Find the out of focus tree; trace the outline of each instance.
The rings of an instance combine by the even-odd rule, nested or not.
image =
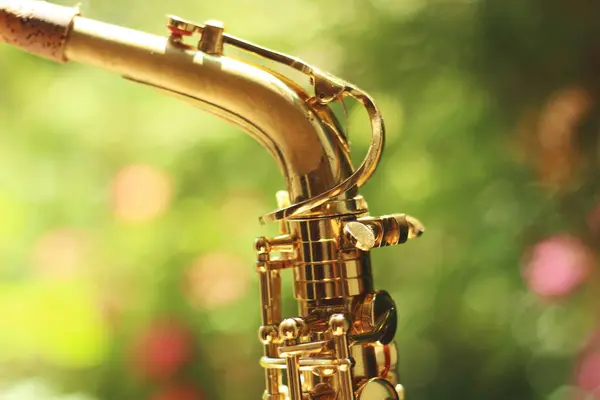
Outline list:
[[[145,2],[143,14],[132,0],[83,3],[85,15],[159,33],[162,12],[223,19],[234,34],[293,54],[358,84],[373,95],[383,109],[389,133],[382,166],[363,192],[374,214],[403,211],[422,218],[428,229],[423,240],[373,254],[376,285],[390,291],[399,306],[400,371],[410,399],[578,399],[600,388],[600,342],[597,327],[597,260],[600,211],[596,174],[598,167],[598,22],[599,6],[590,1],[527,0],[449,0],[259,1],[246,8],[232,2]],[[55,393],[86,393],[80,398],[176,400],[259,398],[263,389],[256,332],[259,319],[251,240],[263,233],[255,218],[275,206],[271,196],[283,182],[265,151],[235,129],[209,116],[131,83],[79,65],[58,66],[0,46],[0,82],[0,339],[0,395],[59,398]],[[350,108],[350,137],[358,159],[368,146],[362,113]],[[285,307],[294,314],[290,288]]]

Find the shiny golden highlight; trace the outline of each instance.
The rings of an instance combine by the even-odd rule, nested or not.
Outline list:
[[[77,9],[62,7],[39,1],[0,0],[0,40],[58,62],[73,61],[98,67],[170,94],[237,125],[255,139],[271,154],[285,178],[286,190],[277,193],[278,209],[262,217],[263,222],[279,222],[281,235],[273,238],[262,237],[256,240],[256,270],[259,276],[262,322],[258,337],[265,350],[259,364],[265,369],[265,400],[397,400],[405,398],[396,371],[396,348],[393,340],[397,321],[395,304],[387,292],[374,289],[370,253],[373,248],[399,244],[422,234],[424,228],[416,218],[400,214],[377,217],[369,216],[366,201],[357,192],[375,171],[383,150],[384,128],[382,117],[375,103],[365,92],[353,85],[323,72],[299,59],[261,47],[226,33],[222,24],[213,21],[200,25],[174,16],[168,17],[167,36],[163,37],[116,26],[82,17]],[[329,106],[349,96],[364,106],[370,119],[372,142],[364,160],[356,169],[351,164],[348,141]],[[307,92],[292,80],[256,66],[228,57],[224,54],[230,45],[302,72],[312,84],[313,93]],[[298,316],[288,318],[281,316],[281,272],[287,269],[294,275],[294,294],[298,302]]]

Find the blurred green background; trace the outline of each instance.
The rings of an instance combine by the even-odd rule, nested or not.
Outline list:
[[[596,261],[600,228],[598,161],[600,30],[600,4],[581,0],[330,0],[179,1],[83,0],[82,12],[89,17],[163,35],[166,13],[197,20],[218,19],[235,35],[297,56],[360,86],[379,100],[390,133],[380,170],[362,191],[374,215],[403,211],[423,219],[428,229],[424,238],[400,247],[374,251],[375,286],[389,290],[399,307],[398,340],[400,371],[409,399],[593,399],[600,382],[599,280]],[[252,244],[255,236],[275,233],[275,227],[260,227],[256,217],[275,208],[274,194],[284,183],[269,155],[240,130],[166,96],[98,70],[78,65],[58,66],[0,44],[0,400],[142,400],[259,399],[264,390],[258,341],[259,307]],[[351,140],[358,160],[369,146],[362,112],[353,108],[349,112]],[[295,305],[287,277],[286,309],[293,314]]]

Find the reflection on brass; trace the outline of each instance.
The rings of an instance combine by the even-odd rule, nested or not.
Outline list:
[[[404,388],[401,384],[397,384],[395,388],[396,391],[398,395],[398,400],[405,400],[404,392]]]
[[[403,243],[410,239],[416,238],[420,236],[424,233],[424,227],[418,219],[404,214],[393,214],[376,217],[366,217],[360,218],[356,221],[352,221],[345,224],[345,229],[346,237],[349,241],[351,246],[358,247],[366,251],[376,247],[381,247],[395,245]]]
[[[397,321],[396,306],[390,295],[384,291],[378,291],[373,293],[367,293],[357,304],[353,310],[354,319],[353,324],[353,329],[351,333],[352,339],[357,342],[378,342],[385,345],[389,343],[393,340],[396,330]]]
[[[388,344],[383,344],[379,342],[361,342],[361,344],[355,343],[351,348],[351,357],[355,362],[353,370],[353,376],[354,380],[365,381],[374,377],[378,377],[386,380],[393,385],[398,384],[398,375],[396,369],[398,357],[397,352],[395,341],[393,341]]]
[[[322,383],[317,385],[316,385],[310,394],[312,400],[336,400],[336,393],[334,389],[329,385]]]
[[[368,251],[375,247],[376,239],[375,235],[373,231],[368,225],[361,223],[357,221],[351,221],[346,223],[344,227],[344,232],[346,236],[350,242],[352,246],[364,251]]]
[[[393,386],[387,381],[383,379],[376,378],[370,380],[359,389],[358,393],[357,400],[398,400],[398,394]]]
[[[264,400],[400,400],[405,390],[397,381],[395,344],[392,339],[396,328],[396,307],[388,293],[374,290],[370,249],[401,244],[424,233],[423,225],[415,218],[402,214],[373,217],[369,215],[367,203],[358,192],[376,170],[384,145],[384,125],[380,111],[371,97],[356,86],[323,72],[299,59],[265,48],[228,34],[218,21],[199,24],[176,17],[167,17],[167,36],[158,36],[81,17],[78,10],[39,1],[0,0],[0,40],[56,61],[74,61],[102,68],[180,99],[235,124],[259,142],[274,159],[285,179],[286,189],[277,193],[277,209],[261,218],[263,222],[279,222],[280,235],[273,238],[262,237],[256,240],[256,270],[259,276],[261,325],[258,331],[264,354],[260,361],[265,373]],[[362,163],[355,169],[350,161],[350,146],[329,106],[347,97],[355,99],[366,109],[370,122],[371,144]],[[312,91],[306,91],[291,79],[254,64],[227,57],[228,47],[234,47],[300,71],[312,85]],[[284,319],[281,309],[281,274],[293,273],[295,298],[298,302],[298,316]]]

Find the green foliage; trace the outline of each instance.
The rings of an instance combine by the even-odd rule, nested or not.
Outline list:
[[[398,348],[401,377],[410,399],[569,399],[580,389],[574,388],[575,361],[595,323],[593,282],[555,302],[544,301],[526,289],[521,270],[529,248],[545,236],[564,232],[583,237],[592,248],[594,239],[585,222],[596,196],[597,106],[574,123],[576,156],[584,165],[559,186],[540,178],[539,163],[550,156],[538,148],[532,154],[521,132],[529,114],[538,118],[553,95],[568,86],[582,87],[594,100],[599,86],[595,71],[596,8],[581,2],[497,0],[463,1],[256,1],[244,8],[232,1],[212,2],[105,1],[83,3],[84,15],[162,34],[162,13],[225,21],[232,34],[293,54],[360,85],[380,101],[389,131],[384,159],[376,175],[362,191],[374,215],[404,211],[423,220],[428,229],[424,238],[399,248],[381,249],[373,254],[376,286],[390,291],[399,306]],[[263,388],[256,331],[260,318],[251,240],[256,236],[275,233],[275,227],[259,227],[257,217],[275,207],[272,195],[284,182],[266,151],[234,127],[144,87],[83,66],[58,66],[0,45],[0,322],[0,385],[11,385],[33,375],[69,393],[85,392],[101,400],[150,398],[175,386],[201,391],[208,400],[260,398]],[[136,347],[157,321],[165,320],[193,331],[193,355],[181,373],[165,378],[148,377],[135,357]],[[232,267],[220,303],[202,304],[211,269]],[[363,112],[349,108],[350,138],[357,161],[368,147]],[[152,197],[165,197],[145,218],[128,218],[127,199],[143,202]],[[289,277],[285,276],[286,308],[295,313]]]

